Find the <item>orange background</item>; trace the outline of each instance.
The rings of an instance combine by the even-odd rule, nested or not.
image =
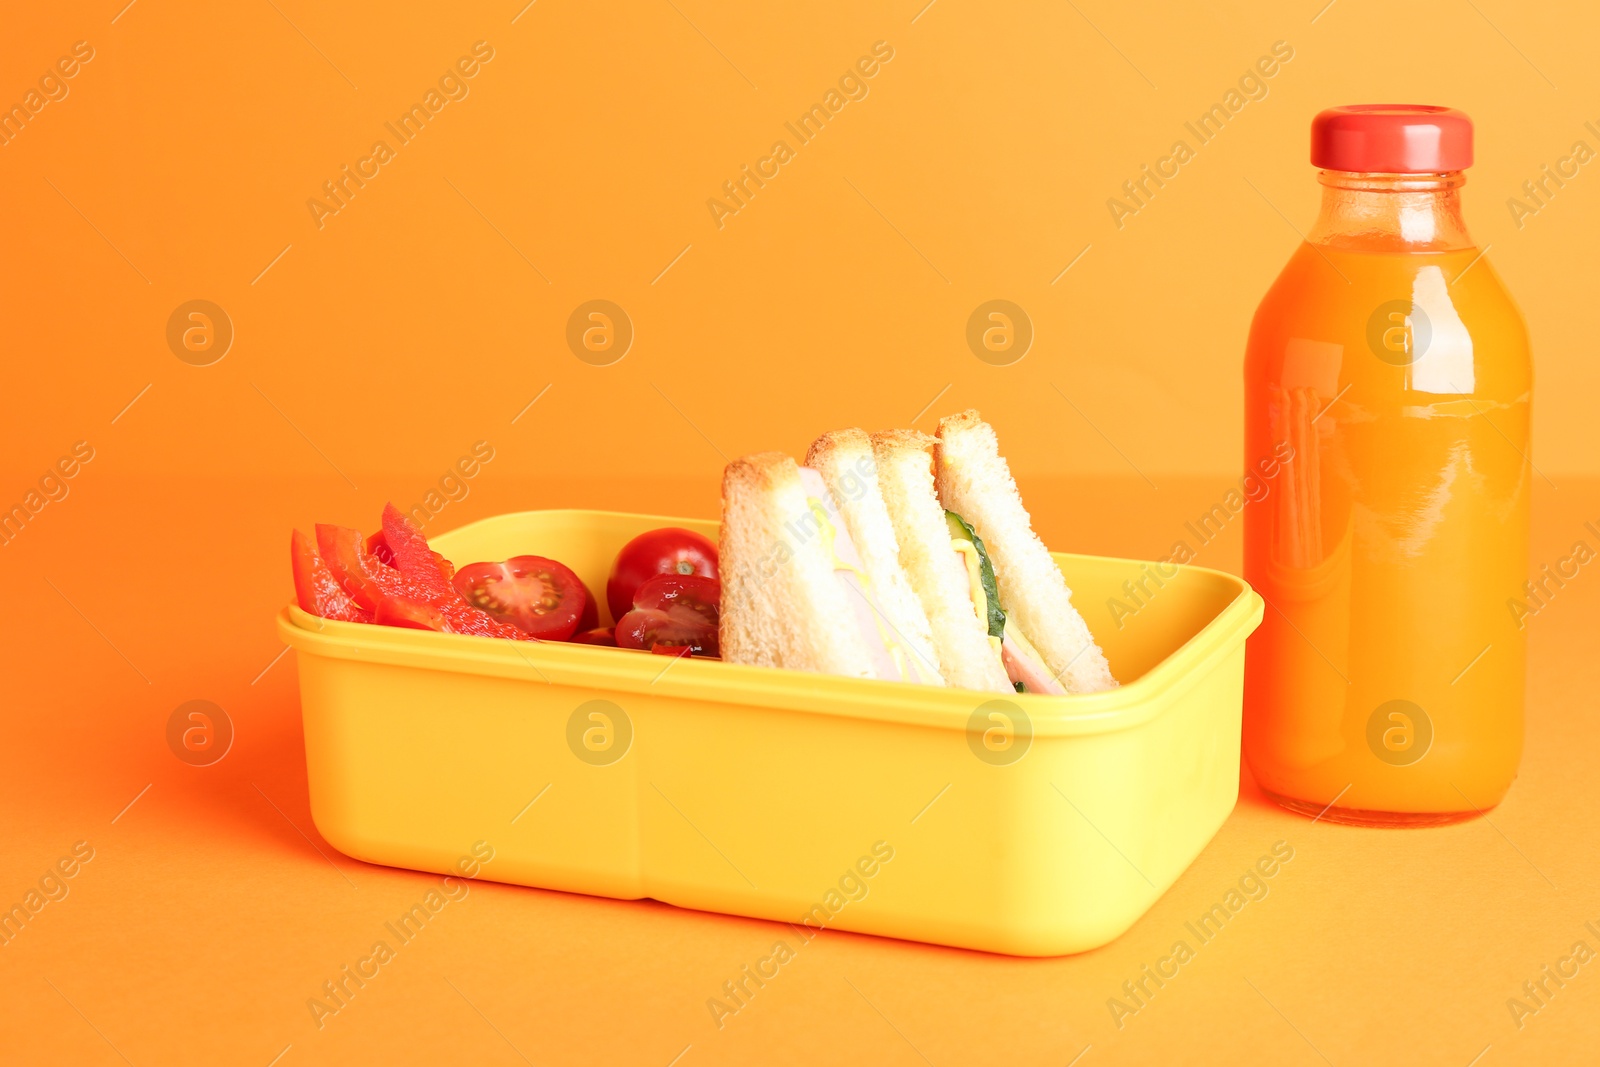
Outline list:
[[[1334,103],[1387,99],[1451,103],[1478,121],[1467,221],[1528,316],[1538,364],[1534,462],[1559,486],[1536,497],[1535,565],[1562,555],[1600,513],[1590,315],[1596,195],[1587,168],[1519,230],[1504,202],[1596,125],[1595,12],[1501,3],[1149,4],[716,5],[703,0],[340,8],[279,0],[222,6],[114,0],[20,13],[0,37],[0,104],[18,100],[80,39],[96,54],[0,153],[0,191],[8,207],[0,307],[7,345],[0,405],[0,505],[19,501],[81,439],[96,455],[0,554],[6,684],[0,903],[13,902],[79,839],[97,855],[0,957],[0,1059],[21,1061],[255,1063],[443,1061],[669,1063],[833,1061],[1068,1063],[1197,1059],[1198,1041],[1268,1062],[1469,1062],[1561,1062],[1600,1038],[1594,963],[1519,1031],[1503,1003],[1600,921],[1586,754],[1595,752],[1594,579],[1579,579],[1531,623],[1530,728],[1522,778],[1492,821],[1401,835],[1312,825],[1262,805],[1248,781],[1237,814],[1179,884],[1122,940],[1079,958],[1030,962],[831,933],[721,1032],[703,1002],[780,934],[771,924],[483,884],[321,1032],[304,1003],[434,879],[350,862],[318,840],[308,815],[294,670],[271,626],[288,593],[287,529],[332,520],[371,528],[385,499],[410,507],[479,439],[496,455],[430,531],[512,509],[575,505],[712,516],[724,457],[776,446],[796,453],[822,428],[904,425],[972,404],[996,424],[1047,542],[1056,549],[1156,557],[1235,478],[1240,456],[1240,359],[1251,310],[1314,214],[1318,190],[1305,155],[1310,115]],[[1298,850],[1266,899],[1121,1031],[1104,1004],[1277,839]],[[1104,205],[1280,39],[1296,54],[1210,145],[1119,231]],[[895,57],[720,231],[705,203],[881,39]],[[495,57],[320,230],[305,205],[481,39]],[[222,704],[239,732],[228,758],[202,770],[175,761],[162,733],[173,707],[198,697]],[[967,316],[992,297],[1021,304],[1037,330],[1032,351],[1014,366],[986,366],[965,345]],[[567,316],[595,297],[624,307],[637,338],[615,366],[587,366],[565,346]],[[167,348],[167,318],[192,298],[225,308],[236,338],[220,363],[191,367]],[[1236,531],[1198,561],[1237,569]]]
[[[1338,2],[1310,24],[1318,5],[935,4],[912,23],[920,4],[728,5],[657,0],[610,6],[539,1],[511,23],[521,4],[349,8],[260,0],[235,7],[137,2],[112,26],[112,4],[42,6],[0,43],[0,100],[17,99],[80,38],[97,55],[0,155],[0,193],[11,210],[0,304],[11,346],[0,436],[13,495],[73,440],[118,437],[106,465],[126,473],[244,474],[415,473],[428,480],[480,438],[505,446],[500,473],[715,475],[727,455],[802,444],[828,425],[905,425],[948,384],[937,411],[976,405],[1004,429],[1016,465],[1027,474],[1229,473],[1240,464],[1240,357],[1252,308],[1314,216],[1319,190],[1306,158],[1310,115],[1328,105],[1379,98],[1449,102],[1477,120],[1479,158],[1466,191],[1469,224],[1529,316],[1538,364],[1535,461],[1550,475],[1600,472],[1587,400],[1600,390],[1589,334],[1587,271],[1600,204],[1586,169],[1518,231],[1504,202],[1587,133],[1600,87],[1585,49],[1600,28],[1596,12],[1493,4]],[[880,39],[896,56],[748,206],[718,230],[705,204]],[[319,231],[306,205],[480,39],[496,50],[469,88]],[[1280,39],[1296,56],[1141,213],[1115,228],[1106,204]],[[1011,368],[982,365],[963,342],[967,315],[991,297],[1018,302],[1036,323],[1035,349]],[[632,352],[609,369],[579,363],[563,343],[568,313],[593,297],[624,306],[638,331]],[[195,297],[222,305],[238,331],[232,352],[213,368],[186,367],[165,346],[168,314]],[[109,432],[105,423],[150,382],[140,410]],[[515,428],[508,421],[549,382],[554,388]]]

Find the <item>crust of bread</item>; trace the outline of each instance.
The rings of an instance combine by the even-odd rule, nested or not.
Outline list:
[[[950,544],[948,528],[935,491],[931,453],[937,439],[913,430],[896,430],[871,434],[880,491],[897,540],[901,566],[927,617],[940,671],[949,685],[973,690],[1014,693],[1004,668],[987,637],[987,629],[973,610],[966,571]]]
[[[780,452],[766,452],[739,458],[725,468],[722,486],[723,503],[719,550],[722,591],[719,636],[724,661],[813,671],[867,678],[874,677],[871,657],[855,625],[840,625],[854,615],[836,576],[794,459]]]
[[[993,429],[974,410],[940,419],[938,441],[934,449],[938,494],[945,507],[966,519],[984,542],[995,572],[1002,604],[1070,693],[1088,693],[1116,687],[1104,655],[1072,601],[1071,588],[1033,528]]]
[[[868,434],[876,457],[886,454],[894,454],[910,450],[929,452],[937,443],[937,438],[913,429],[892,429]]]
[[[827,485],[872,586],[879,612],[924,681],[944,685],[927,616],[901,565],[897,538],[881,493],[871,439],[864,430],[853,428],[824,433],[809,447],[804,464],[819,471]]]

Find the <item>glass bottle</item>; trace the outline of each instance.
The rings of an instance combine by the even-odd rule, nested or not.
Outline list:
[[[1517,308],[1465,228],[1459,196],[1472,155],[1471,121],[1459,111],[1431,106],[1366,105],[1325,110],[1313,121],[1311,158],[1323,187],[1321,215],[1259,306],[1251,328],[1246,361],[1246,462],[1269,492],[1246,509],[1245,574],[1269,606],[1247,652],[1244,755],[1259,785],[1284,807],[1334,821],[1365,825],[1434,825],[1473,817],[1496,806],[1515,777],[1522,746],[1530,477],[1529,412],[1532,372],[1525,327]]]

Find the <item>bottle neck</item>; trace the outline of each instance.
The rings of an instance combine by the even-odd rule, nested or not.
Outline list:
[[[1402,253],[1443,252],[1474,247],[1461,214],[1460,189],[1465,183],[1464,171],[1427,174],[1387,174],[1321,170],[1317,179],[1324,186],[1320,215],[1306,239],[1308,243],[1348,251]]]

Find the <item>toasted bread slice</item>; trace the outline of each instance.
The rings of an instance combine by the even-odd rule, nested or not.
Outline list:
[[[935,491],[931,451],[936,439],[915,431],[899,430],[871,434],[879,487],[898,545],[901,565],[926,614],[941,673],[949,685],[972,690],[1015,693],[1002,662],[974,608],[967,572],[952,546],[949,529]]]
[[[875,601],[873,606],[890,637],[902,649],[917,682],[944,685],[927,617],[901,566],[897,539],[879,488],[876,463],[869,435],[859,428],[827,432],[811,444],[804,463],[821,474],[862,562],[862,568]]]
[[[944,507],[961,515],[981,536],[992,562],[1002,607],[1023,631],[1069,693],[1097,692],[1117,686],[1103,653],[1071,600],[1071,592],[1054,560],[1035,532],[992,428],[973,410],[941,419],[935,454],[938,493]]]
[[[726,467],[722,483],[723,511],[719,550],[722,587],[719,637],[724,661],[870,678],[876,676],[872,657],[853,623],[854,611],[835,575],[832,556],[823,536],[826,518],[814,512],[794,459],[781,453],[769,452],[739,458]]]

